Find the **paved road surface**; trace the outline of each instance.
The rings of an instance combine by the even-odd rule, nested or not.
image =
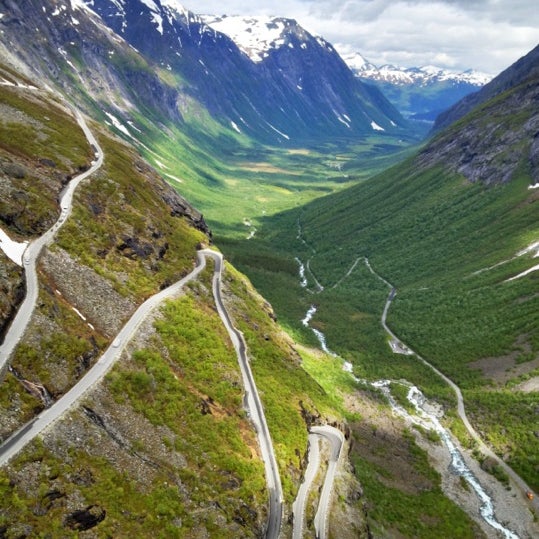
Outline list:
[[[23,266],[25,271],[26,289],[26,296],[9,328],[4,340],[0,348],[0,379],[7,368],[9,359],[13,351],[20,340],[29,322],[36,304],[39,290],[36,268],[37,260],[43,247],[51,243],[59,230],[71,212],[73,194],[78,184],[99,169],[103,162],[103,152],[95,138],[88,128],[81,114],[75,111],[77,121],[84,132],[90,145],[95,146],[97,157],[88,170],[72,179],[61,194],[60,199],[61,214],[55,224],[39,238],[30,243],[23,254]]]
[[[323,427],[312,427],[310,431],[323,437],[330,441],[331,451],[329,461],[323,488],[320,497],[318,510],[315,516],[314,523],[316,535],[317,539],[325,539],[328,537],[329,511],[331,497],[337,464],[340,456],[344,440],[342,432],[332,427],[325,426]]]
[[[319,435],[310,433],[308,440],[308,463],[304,475],[304,479],[298,491],[297,497],[292,506],[293,516],[293,532],[292,539],[303,539],[303,531],[305,516],[305,508],[308,496],[311,486],[320,466]]]
[[[242,335],[232,324],[223,303],[220,290],[223,259],[222,254],[209,250],[202,250],[197,253],[197,265],[193,271],[176,283],[148,299],[139,307],[117,335],[113,342],[95,364],[76,385],[49,408],[43,411],[38,417],[15,433],[0,447],[0,466],[5,464],[39,434],[49,427],[64,414],[80,401],[81,397],[102,380],[121,354],[124,348],[148,314],[166,299],[176,296],[185,284],[196,277],[205,267],[207,257],[211,257],[215,263],[213,282],[213,292],[219,314],[230,336],[237,354],[246,393],[245,400],[250,417],[257,431],[263,460],[265,465],[267,483],[269,494],[269,515],[266,535],[267,539],[276,539],[280,533],[282,517],[282,502],[283,496],[279,473],[273,448],[263,409],[249,364],[244,340]]]
[[[94,365],[81,380],[51,406],[43,411],[31,422],[23,427],[4,442],[0,447],[0,466],[5,464],[39,434],[49,427],[65,413],[78,403],[84,394],[102,380],[121,354],[124,348],[148,314],[164,300],[177,294],[186,283],[198,275],[205,268],[205,257],[199,253],[198,258],[198,264],[193,271],[181,280],[148,299],[139,307],[118,334],[113,342]]]
[[[314,522],[315,531],[317,539],[326,539],[328,535],[329,510],[336,469],[341,453],[344,442],[344,437],[341,431],[333,427],[327,426],[315,426],[310,429],[309,441],[308,464],[303,481],[293,506],[294,523],[292,539],[303,539],[303,532],[305,508],[312,482],[318,471],[320,464],[319,440],[324,440],[330,443],[330,454],[326,473]]]
[[[243,335],[232,324],[222,300],[220,288],[223,259],[222,254],[212,251],[202,251],[207,256],[212,256],[215,262],[215,270],[213,278],[213,290],[218,312],[228,332],[237,354],[246,394],[245,400],[250,418],[256,429],[266,472],[266,479],[270,497],[268,525],[266,531],[266,539],[276,539],[280,533],[283,509],[282,505],[283,495],[279,472],[273,448],[271,437],[267,425],[263,408],[250,367]]]

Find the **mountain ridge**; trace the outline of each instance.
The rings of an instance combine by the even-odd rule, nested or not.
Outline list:
[[[358,78],[366,83],[373,85],[380,89],[405,117],[414,120],[432,123],[438,115],[464,97],[478,90],[493,77],[470,69],[462,72],[432,66],[428,66],[404,68],[388,64],[381,66],[376,66],[359,53],[350,53],[342,51],[341,55]]]
[[[539,69],[537,61],[539,57],[539,45],[534,49],[503,71],[487,84],[479,91],[460,101],[454,106],[439,116],[436,121],[433,127],[433,133],[451,124],[464,116],[475,107],[503,92],[536,76]]]
[[[453,107],[439,116],[433,128],[434,138],[419,155],[419,160],[428,163],[443,161],[450,163],[450,167],[464,175],[471,182],[480,181],[486,184],[507,183],[523,169],[530,177],[530,188],[539,184],[539,113],[536,108],[539,92],[537,82],[539,75],[539,45],[501,73],[479,91],[464,98]],[[522,117],[526,118],[525,122],[520,121]]]
[[[404,85],[413,83],[426,85],[438,82],[467,83],[479,87],[483,86],[493,78],[491,75],[471,69],[460,71],[429,65],[414,67],[402,67],[391,64],[384,64],[380,66],[375,65],[358,52],[352,53],[347,53],[341,52],[341,56],[357,76],[366,79],[388,82]]]

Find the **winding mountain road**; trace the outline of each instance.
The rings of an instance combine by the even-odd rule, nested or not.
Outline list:
[[[303,539],[303,531],[305,516],[305,509],[308,496],[313,482],[320,466],[320,460],[319,437],[317,434],[310,433],[308,439],[308,462],[304,474],[304,478],[292,507],[293,515],[293,532],[292,539]]]
[[[213,292],[218,312],[228,332],[237,354],[246,394],[244,401],[246,404],[249,415],[257,431],[262,456],[265,466],[267,484],[269,492],[269,517],[265,536],[269,539],[278,539],[281,527],[283,507],[283,495],[280,477],[271,439],[264,412],[252,373],[246,351],[246,345],[242,333],[234,327],[223,303],[220,289],[223,258],[221,254],[213,251],[204,250],[205,256],[211,256],[216,264],[213,279]]]
[[[27,247],[23,255],[23,265],[25,272],[26,296],[9,328],[4,340],[0,348],[0,379],[6,371],[11,354],[20,340],[30,320],[37,301],[39,290],[36,266],[38,258],[44,246],[49,245],[71,212],[73,195],[76,188],[81,182],[95,172],[102,166],[104,154],[96,139],[89,129],[83,117],[78,111],[74,111],[77,121],[88,141],[95,148],[96,158],[88,170],[73,178],[60,195],[60,203],[61,213],[55,224],[40,237],[31,242]]]
[[[49,408],[40,413],[38,417],[22,427],[0,446],[0,466],[4,465],[39,434],[49,427],[80,401],[89,390],[102,380],[120,356],[126,345],[149,314],[166,299],[176,296],[187,283],[195,278],[205,267],[207,258],[213,258],[215,265],[213,280],[213,292],[218,312],[229,334],[237,354],[246,394],[247,409],[258,435],[262,457],[265,466],[269,497],[269,515],[266,535],[267,539],[277,539],[281,530],[283,493],[278,468],[269,431],[262,406],[250,367],[243,336],[232,324],[221,297],[221,277],[224,259],[220,253],[209,250],[202,250],[197,252],[197,265],[191,272],[179,281],[151,297],[143,303],[139,307],[117,335],[113,342],[94,365],[79,382]]]
[[[209,250],[202,250],[197,253],[197,264],[193,271],[176,283],[156,294],[141,304],[100,358],[81,380],[51,406],[43,411],[39,415],[16,432],[0,446],[0,466],[4,465],[37,436],[70,410],[93,387],[104,378],[140,325],[150,312],[167,299],[177,295],[184,285],[197,276],[204,268],[208,257],[214,260],[213,293],[219,315],[228,332],[236,351],[246,393],[244,401],[251,420],[257,432],[264,464],[269,495],[269,515],[266,533],[267,539],[277,539],[280,534],[283,508],[283,493],[276,459],[263,408],[250,367],[243,336],[233,325],[221,298],[221,277],[224,259],[220,253]],[[39,287],[36,268],[37,260],[43,247],[50,244],[72,210],[73,193],[78,185],[103,165],[104,153],[79,112],[75,110],[76,119],[95,151],[95,159],[89,169],[71,180],[60,196],[61,214],[55,224],[39,238],[28,245],[23,256],[27,291],[26,296],[18,311],[0,348],[0,375],[8,368],[10,356],[21,338],[30,320],[37,301]]]
[[[486,456],[494,460],[504,471],[511,479],[524,499],[539,513],[539,498],[535,495],[532,500],[527,498],[526,493],[532,492],[531,488],[527,484],[512,468],[491,449],[487,446],[469,421],[466,414],[463,396],[459,387],[450,378],[396,337],[387,325],[386,319],[389,308],[396,295],[396,290],[393,285],[375,272],[370,265],[367,258],[365,260],[367,265],[372,273],[386,284],[391,289],[385,305],[382,317],[382,324],[385,330],[391,338],[390,345],[395,353],[410,354],[414,354],[421,362],[432,370],[450,386],[456,395],[457,401],[457,412],[466,429],[477,445],[480,451]]]
[[[304,474],[304,478],[293,506],[293,539],[303,539],[303,531],[305,516],[305,508],[312,483],[320,467],[320,458],[319,441],[328,441],[330,446],[330,452],[327,469],[322,490],[320,496],[318,507],[314,520],[315,531],[317,539],[326,539],[328,535],[329,509],[337,465],[340,458],[344,441],[344,437],[341,431],[332,426],[311,426],[309,437],[308,464]]]

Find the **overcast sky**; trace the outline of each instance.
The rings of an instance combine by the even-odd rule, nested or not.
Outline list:
[[[257,15],[273,15],[294,18],[310,32],[319,34],[342,50],[359,52],[376,65],[388,63],[408,67],[431,65],[460,70],[473,69],[495,75],[539,44],[539,4],[537,0],[283,0],[250,0],[181,0],[184,5],[196,13]]]

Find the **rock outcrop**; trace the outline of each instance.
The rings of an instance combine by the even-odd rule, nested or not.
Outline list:
[[[423,165],[443,163],[454,171],[463,174],[470,182],[481,182],[487,185],[505,183],[516,177],[519,171],[530,175],[533,183],[539,182],[539,110],[536,105],[539,100],[539,48],[530,56],[529,75],[525,80],[510,90],[503,90],[495,97],[480,105],[466,116],[466,120],[457,122],[437,135],[419,155],[418,160]]]

